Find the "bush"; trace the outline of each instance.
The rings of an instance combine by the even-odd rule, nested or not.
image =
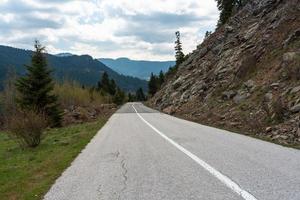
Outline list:
[[[48,123],[47,119],[45,114],[38,113],[34,111],[20,111],[15,114],[11,116],[7,123],[9,132],[8,132],[10,137],[18,142],[22,148],[27,147],[33,148],[38,146],[40,144],[42,137],[43,132],[46,127],[47,127]]]
[[[281,66],[283,70],[281,76],[283,78],[289,80],[300,80],[300,52],[288,52],[284,54],[283,55]]]
[[[285,112],[285,106],[283,101],[280,97],[278,98],[273,102],[272,103],[272,108],[275,116],[274,116],[277,121],[279,122],[283,121]]]
[[[104,96],[99,92],[92,88],[89,88],[81,87],[78,83],[69,81],[65,81],[61,84],[56,84],[54,88],[54,94],[58,95],[58,100],[60,104],[61,104],[63,108],[66,108],[70,106],[74,106],[79,105],[81,106],[98,105],[109,102],[109,98]]]

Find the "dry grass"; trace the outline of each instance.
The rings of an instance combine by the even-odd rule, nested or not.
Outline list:
[[[100,105],[101,104],[110,102],[111,100],[109,97],[105,96],[98,91],[92,88],[83,88],[78,84],[74,82],[66,81],[61,84],[56,84],[54,89],[54,93],[58,96],[59,100],[59,102],[62,106],[63,107],[76,106],[80,105],[81,106]]]

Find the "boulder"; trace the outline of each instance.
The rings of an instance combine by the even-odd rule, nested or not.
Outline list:
[[[264,99],[268,102],[272,101],[273,97],[273,94],[269,92],[264,95]]]
[[[251,80],[249,80],[243,84],[248,88],[249,89],[250,89],[254,87],[255,87],[255,82],[254,81],[250,79]]]

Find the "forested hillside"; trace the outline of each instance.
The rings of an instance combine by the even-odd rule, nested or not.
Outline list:
[[[90,86],[95,86],[99,80],[102,76],[103,72],[107,72],[110,77],[115,80],[118,86],[122,89],[126,91],[135,91],[141,87],[145,90],[147,90],[147,81],[132,77],[121,75],[106,66],[102,63],[88,55],[60,57],[48,54],[47,55],[47,59],[49,63],[49,66],[53,68],[54,72],[54,77],[60,81],[64,79],[73,80],[78,82],[83,85]],[[31,59],[32,51],[19,49],[5,46],[0,46],[0,85],[1,89],[3,84],[2,84],[9,69],[15,68],[16,72],[21,75],[25,73],[25,69],[24,64],[29,64]]]
[[[151,73],[158,75],[161,71],[165,72],[171,67],[175,65],[175,61],[143,61],[133,60],[126,58],[111,59],[107,58],[102,58],[98,60],[100,61],[115,71],[121,74],[136,77],[147,80],[150,78]]]

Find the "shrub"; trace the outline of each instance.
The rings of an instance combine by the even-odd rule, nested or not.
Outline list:
[[[300,80],[300,53],[290,52],[289,53],[285,53],[283,56],[283,66],[282,66],[285,70],[286,75],[288,79],[295,80]]]
[[[106,97],[96,90],[92,88],[81,87],[78,83],[70,81],[64,81],[64,82],[60,84],[56,84],[54,88],[54,94],[58,95],[58,100],[62,107],[66,108],[70,106],[74,106],[79,105],[81,106],[98,105],[109,102],[109,98],[107,97]]]
[[[48,123],[47,119],[45,114],[38,113],[34,111],[30,111],[26,110],[26,112],[24,111],[20,111],[13,115],[8,119],[8,124],[7,122],[9,132],[8,133],[10,137],[18,142],[22,148],[27,147],[33,148],[37,147],[40,143],[42,138],[42,134],[45,128],[47,127]]]
[[[284,119],[285,110],[285,106],[283,101],[280,97],[278,98],[273,102],[272,103],[272,107],[274,114],[275,119],[280,122]]]
[[[287,73],[288,78],[294,80],[300,80],[300,62],[298,63],[294,62],[296,63],[293,63],[289,65],[286,67]]]

